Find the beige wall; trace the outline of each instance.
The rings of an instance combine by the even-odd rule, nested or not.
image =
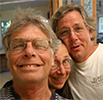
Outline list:
[[[5,11],[2,11],[1,14],[1,21],[6,21],[12,19],[14,17],[13,12],[15,12],[15,10],[9,10]],[[42,11],[43,15],[43,16],[47,18],[47,13],[49,10],[49,8],[47,4],[46,6],[36,7],[34,7],[35,10],[39,10]]]
[[[14,19],[14,14],[12,14],[16,11],[14,10],[6,10],[8,11],[3,11],[1,12],[1,16],[0,20],[3,21],[7,21],[12,19],[13,17]],[[43,16],[46,18],[47,18],[47,14],[49,10],[49,5],[45,5],[45,6],[34,7],[35,10],[37,11],[41,11]],[[2,39],[1,32],[1,28],[0,31],[0,49],[2,44],[1,43]]]

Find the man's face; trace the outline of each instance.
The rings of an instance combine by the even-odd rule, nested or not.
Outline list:
[[[69,12],[65,14],[63,18],[61,18],[58,22],[58,30],[62,30],[63,31],[62,33],[63,35],[66,31],[65,32],[65,27],[70,30],[70,35],[65,38],[63,38],[63,41],[67,47],[68,50],[71,56],[75,62],[81,62],[87,59],[90,55],[92,50],[91,47],[92,46],[91,41],[92,35],[91,30],[88,30],[84,22],[82,17],[79,12],[78,12],[74,10],[74,11]],[[78,26],[82,27],[81,30]]]
[[[55,89],[61,89],[64,85],[68,78],[71,70],[69,61],[70,61],[69,53],[68,52],[66,47],[62,44],[61,43],[61,47],[60,47],[55,55],[54,64],[54,66],[52,66],[50,72],[49,77],[49,81],[50,89],[51,89],[55,91]],[[56,66],[58,67],[55,67]]]
[[[26,41],[30,41],[25,43],[27,43],[27,46],[26,47],[22,52],[18,53],[16,52],[11,50],[11,49],[9,50],[8,63],[8,67],[9,67],[15,81],[24,82],[22,83],[27,83],[40,82],[44,80],[48,80],[48,77],[50,69],[52,58],[50,47],[50,45],[47,50],[40,52],[37,50],[32,46],[32,42],[31,41],[37,38],[44,38],[48,40],[49,40],[47,36],[45,34],[41,29],[34,25],[28,25],[26,26],[22,29],[13,33],[10,38],[10,43],[13,39],[17,38],[16,39],[20,38]],[[21,43],[20,46],[22,46]]]

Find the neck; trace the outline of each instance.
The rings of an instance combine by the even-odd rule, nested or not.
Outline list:
[[[15,91],[19,96],[21,99],[22,100],[26,99],[29,100],[27,99],[32,100],[49,100],[51,97],[51,91],[49,90],[48,83],[42,84],[37,83],[39,84],[27,84],[29,85],[25,84],[21,85],[22,84],[16,84],[14,81],[13,86]]]
[[[52,90],[54,93],[56,90],[56,89],[51,87],[49,87],[51,91]]]

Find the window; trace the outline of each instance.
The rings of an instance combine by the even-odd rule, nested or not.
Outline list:
[[[9,21],[3,21],[1,22],[2,30],[2,38],[4,34],[7,30],[11,23],[10,19]]]
[[[102,33],[103,35],[103,17],[99,17],[99,33]]]

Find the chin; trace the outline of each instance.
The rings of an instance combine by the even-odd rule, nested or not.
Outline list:
[[[62,86],[56,87],[56,89],[60,89],[64,86],[60,85]]]

